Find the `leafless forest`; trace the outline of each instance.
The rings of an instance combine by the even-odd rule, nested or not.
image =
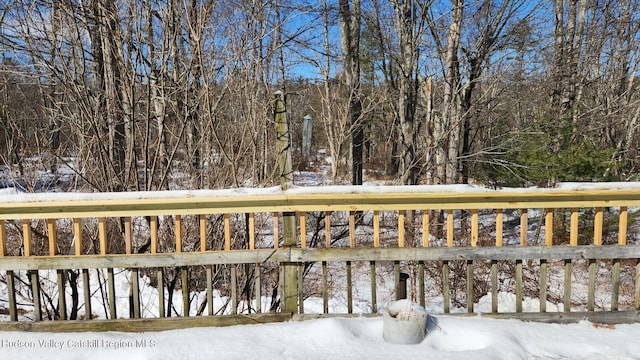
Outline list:
[[[567,180],[637,180],[638,166],[640,99],[637,90],[640,33],[640,0],[475,1],[365,0],[282,1],[222,0],[0,0],[0,164],[4,180],[18,177],[29,191],[45,173],[56,182],[62,167],[73,170],[73,185],[85,191],[120,191],[272,186],[277,182],[276,147],[272,105],[274,91],[285,91],[296,169],[312,169],[325,159],[313,155],[323,149],[330,158],[332,182],[360,184],[365,180],[381,177],[402,184],[481,183],[492,186],[548,185]],[[312,157],[301,156],[302,119],[307,114],[313,117]]]

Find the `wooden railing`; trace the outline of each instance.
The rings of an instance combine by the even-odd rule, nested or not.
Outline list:
[[[491,191],[457,187],[333,187],[318,189],[197,191],[178,193],[143,193],[84,195],[24,195],[7,198],[0,206],[0,275],[6,286],[7,299],[0,299],[9,321],[0,322],[0,329],[145,330],[181,326],[283,320],[305,312],[305,298],[322,299],[322,314],[330,313],[330,291],[340,291],[347,313],[354,313],[354,272],[368,276],[370,313],[390,298],[380,300],[380,278],[392,274],[395,286],[387,295],[400,297],[409,282],[409,296],[426,306],[435,298],[442,300],[442,313],[452,312],[452,305],[472,314],[477,297],[491,293],[491,310],[486,316],[505,316],[541,320],[607,316],[607,321],[639,321],[640,302],[640,250],[635,208],[640,206],[640,189],[605,189],[596,190]],[[127,295],[118,297],[115,269],[130,269],[130,286]],[[515,312],[498,308],[498,291],[515,293]],[[141,298],[140,281],[144,274],[158,290],[156,299]],[[118,299],[129,298],[129,319],[119,320]],[[524,297],[539,297],[539,307],[534,313],[523,309]],[[588,299],[578,299],[571,283],[583,283]],[[92,308],[97,291],[91,282],[99,284],[103,310]],[[227,302],[216,310],[213,298],[224,290]],[[560,313],[547,311],[547,300],[561,304]],[[172,290],[181,289],[181,302],[172,301]],[[147,303],[157,303],[157,310],[149,311]],[[76,321],[40,322],[44,319]],[[204,297],[194,299],[197,289]],[[97,315],[108,320],[90,320]]]

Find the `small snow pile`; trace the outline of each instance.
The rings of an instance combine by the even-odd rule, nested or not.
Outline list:
[[[386,342],[397,344],[417,344],[424,340],[426,333],[427,312],[422,306],[405,299],[392,302],[382,310],[383,318],[383,336]]]

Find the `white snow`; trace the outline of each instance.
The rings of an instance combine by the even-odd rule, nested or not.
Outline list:
[[[148,333],[30,333],[8,332],[0,333],[0,359],[113,359],[119,357],[132,359],[371,359],[483,359],[640,359],[640,344],[637,340],[640,324],[618,325],[614,327],[596,326],[586,321],[568,325],[529,323],[513,320],[498,320],[479,317],[461,318],[450,316],[431,317],[432,324],[426,337],[421,343],[413,345],[394,345],[383,340],[383,322],[381,317],[367,318],[334,318],[294,322],[214,328],[198,328]]]
[[[40,193],[22,193],[13,188],[0,189],[0,196],[3,203],[56,201],[103,200],[161,199],[211,197],[259,196],[280,195],[346,194],[370,194],[393,193],[407,194],[422,193],[470,193],[503,191],[512,192],[565,191],[594,190],[640,190],[640,182],[609,182],[607,183],[560,183],[554,188],[540,188],[536,187],[522,188],[506,188],[495,190],[480,186],[463,184],[445,185],[416,185],[412,186],[367,184],[358,186],[350,185],[296,186],[284,191],[279,187],[257,188],[246,188],[195,190],[145,191],[109,193],[52,192]]]

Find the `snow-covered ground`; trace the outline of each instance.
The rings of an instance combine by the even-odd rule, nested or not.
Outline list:
[[[584,322],[569,325],[528,323],[515,320],[498,320],[479,317],[461,318],[450,316],[438,316],[431,318],[437,322],[421,343],[414,345],[398,345],[387,343],[383,338],[383,317],[365,318],[334,318],[296,322],[238,326],[219,328],[198,328],[149,333],[30,333],[8,332],[0,333],[0,359],[91,359],[95,360],[120,358],[135,359],[340,359],[382,359],[576,359],[640,359],[640,343],[637,339],[640,324],[620,325],[610,327]]]

